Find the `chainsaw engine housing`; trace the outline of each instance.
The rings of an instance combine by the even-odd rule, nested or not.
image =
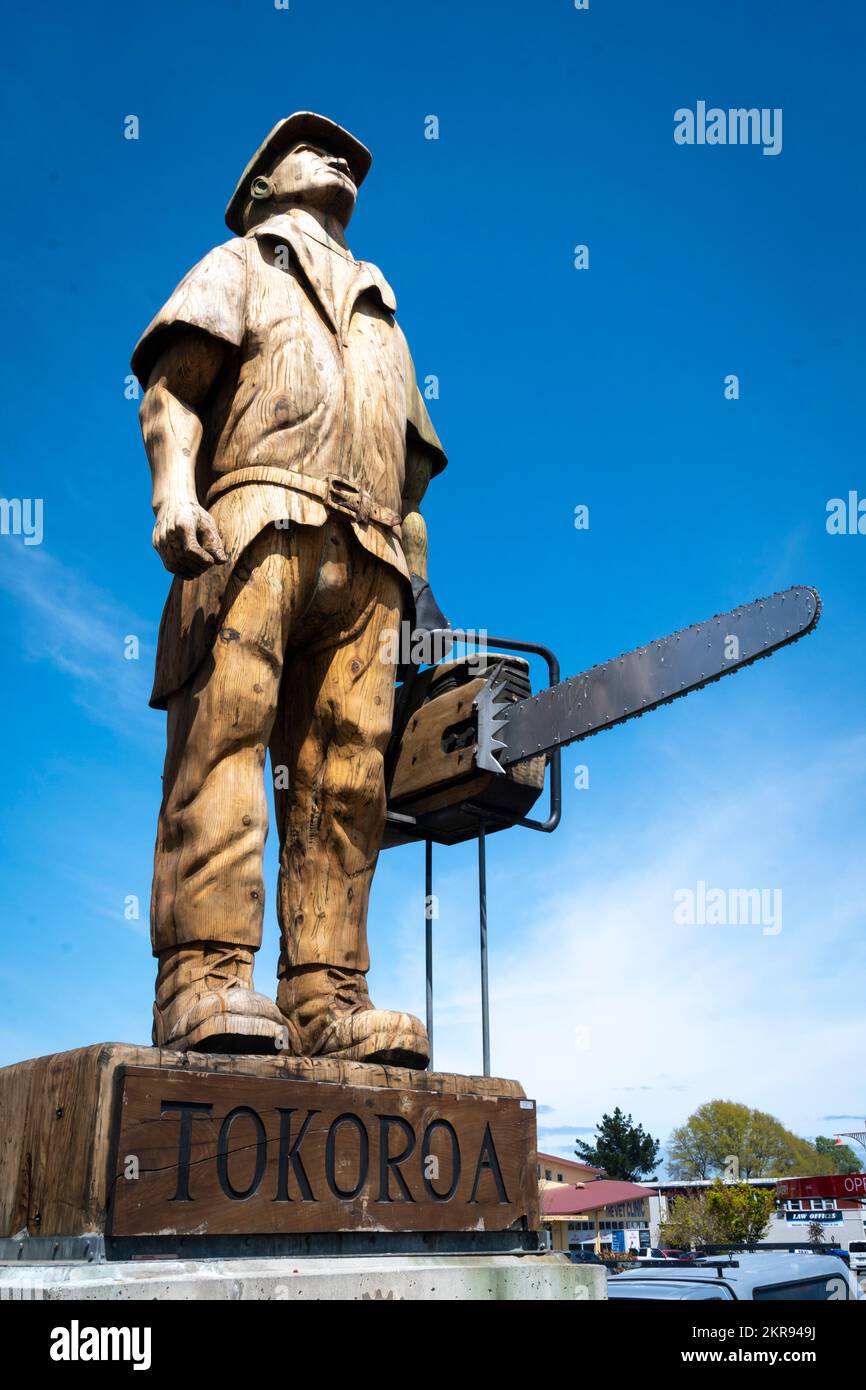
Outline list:
[[[527,698],[531,693],[528,661],[513,655],[487,652],[433,666],[416,676],[403,717],[404,726],[389,785],[388,811],[417,818],[418,825],[392,820],[387,825],[383,847],[425,838],[450,845],[477,836],[481,820],[488,832],[509,827],[528,814],[543,789],[547,757],[529,758],[500,772],[479,767],[478,697],[495,685],[497,701],[510,703]]]

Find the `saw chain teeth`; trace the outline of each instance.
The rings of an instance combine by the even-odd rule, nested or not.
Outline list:
[[[812,634],[822,614],[821,596],[810,586],[796,586],[697,623],[609,660],[508,707],[505,719],[498,719],[496,733],[504,732],[507,749],[505,767],[582,740],[682,698],[770,656],[783,647]],[[710,671],[699,653],[704,650],[704,636],[723,623],[729,628],[742,621],[745,626],[741,636],[748,655],[729,657],[725,649],[723,664]],[[723,659],[719,654],[709,657],[709,667]],[[706,639],[706,650],[712,653],[713,643]],[[790,599],[788,611],[781,610]]]

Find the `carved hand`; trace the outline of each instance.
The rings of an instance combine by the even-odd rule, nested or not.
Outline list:
[[[213,565],[225,563],[228,559],[218,528],[209,513],[195,501],[168,502],[158,510],[153,533],[153,544],[168,571],[185,579],[195,578]]]

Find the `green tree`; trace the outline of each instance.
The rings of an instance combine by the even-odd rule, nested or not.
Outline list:
[[[850,1173],[859,1173],[862,1169],[862,1160],[849,1145],[837,1145],[835,1139],[824,1136],[818,1136],[815,1140],[815,1150],[822,1158],[828,1160],[822,1173],[831,1175],[835,1173],[845,1174]]]
[[[824,1174],[830,1171],[827,1159],[818,1153],[815,1147],[811,1142],[796,1135],[788,1134],[786,1146],[780,1155],[776,1170],[777,1176],[814,1176]]]
[[[748,1133],[752,1112],[745,1105],[723,1100],[713,1100],[702,1105],[692,1114],[685,1124],[674,1131],[669,1142],[669,1169],[671,1177],[677,1179],[706,1179],[722,1172],[728,1155],[737,1155],[742,1176],[752,1176],[746,1158]]]
[[[775,1205],[774,1191],[750,1186],[746,1183],[726,1185],[718,1180],[705,1191],[677,1198],[672,1201],[668,1218],[661,1224],[659,1240],[663,1246],[691,1248],[712,1244],[754,1244],[761,1240],[769,1228]]]
[[[837,1170],[828,1167],[828,1156],[808,1141],[788,1130],[774,1116],[731,1101],[713,1100],[699,1107],[684,1124],[673,1131],[668,1147],[670,1176],[682,1180],[707,1179],[722,1174],[728,1155],[738,1156],[740,1177],[747,1178],[818,1175]]]
[[[610,1178],[633,1182],[655,1169],[661,1144],[645,1131],[641,1125],[634,1126],[631,1114],[626,1117],[617,1106],[613,1115],[604,1114],[601,1122],[596,1128],[595,1144],[590,1145],[575,1139],[577,1157],[583,1161],[603,1169]]]
[[[707,1192],[707,1199],[710,1210],[715,1216],[719,1233],[719,1243],[739,1243],[752,1244],[761,1240],[769,1229],[775,1206],[775,1193],[773,1189],[764,1189],[744,1183],[726,1185],[717,1180]]]
[[[704,1191],[672,1199],[669,1203],[668,1216],[660,1225],[659,1243],[664,1248],[689,1249],[720,1241],[717,1219],[708,1204],[707,1193]]]

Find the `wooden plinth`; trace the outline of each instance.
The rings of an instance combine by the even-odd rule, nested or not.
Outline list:
[[[215,1235],[276,1236],[344,1232],[496,1232],[538,1229],[535,1109],[517,1082],[322,1059],[186,1054],[110,1043],[32,1060],[0,1070],[0,1235],[72,1236],[101,1233],[118,1238]]]

